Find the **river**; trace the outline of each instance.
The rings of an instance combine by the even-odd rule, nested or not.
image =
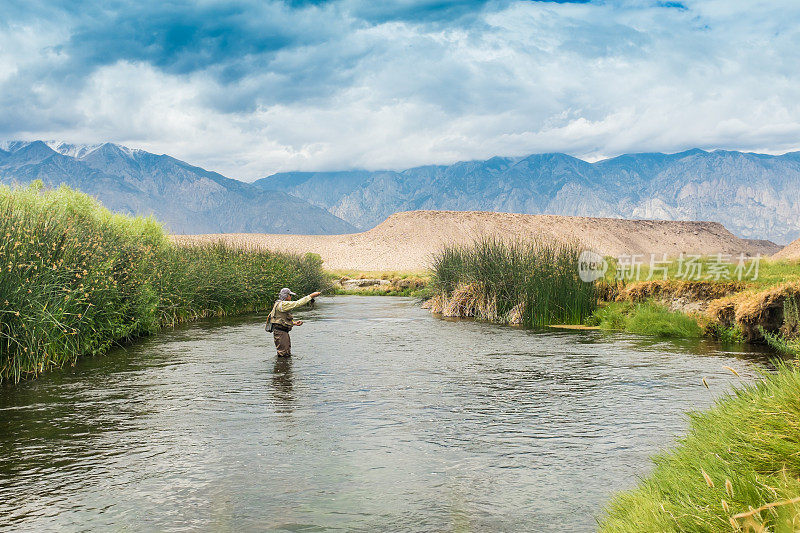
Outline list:
[[[702,341],[664,342],[623,334],[550,330],[535,332],[465,320],[439,320],[405,298],[341,296],[323,299],[316,309],[298,314],[307,322],[292,332],[294,358],[279,361],[258,317],[205,321],[162,333],[101,357],[84,357],[74,369],[51,372],[37,380],[0,388],[0,529],[19,531],[197,531],[593,531],[602,507],[614,492],[630,488],[651,469],[650,455],[671,446],[687,426],[686,410],[704,409],[737,383],[757,378],[759,354],[727,352],[715,344]],[[735,367],[741,378],[722,368]]]

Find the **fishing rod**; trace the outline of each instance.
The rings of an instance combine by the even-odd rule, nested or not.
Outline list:
[[[327,288],[320,291],[320,296],[324,295],[327,293],[334,293],[336,289],[335,285]],[[309,302],[309,307],[313,309],[314,307],[316,302],[316,298],[312,298]]]

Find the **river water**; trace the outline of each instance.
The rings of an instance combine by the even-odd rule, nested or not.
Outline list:
[[[686,410],[704,409],[738,382],[754,380],[761,365],[756,354],[730,353],[716,345],[701,341],[661,342],[623,334],[562,331],[534,332],[470,321],[441,321],[404,298],[340,296],[323,300],[317,308],[300,314],[306,323],[292,332],[294,358],[279,361],[258,317],[203,322],[163,333],[102,357],[82,359],[74,369],[52,372],[35,381],[0,388],[0,529],[19,531],[199,531],[593,531],[602,506],[614,492],[631,487],[650,470],[650,455],[669,446],[687,428]],[[725,364],[739,370],[741,379],[722,368]]]

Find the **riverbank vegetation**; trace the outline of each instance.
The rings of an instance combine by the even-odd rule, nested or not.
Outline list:
[[[720,400],[708,412],[692,415],[688,435],[681,440],[677,448],[654,458],[656,469],[634,490],[617,496],[609,505],[601,523],[601,531],[620,532],[661,531],[665,532],[700,531],[800,531],[800,380],[800,370],[796,363],[780,364],[777,372],[766,375],[762,381],[743,387]]]
[[[474,317],[495,322],[539,326],[557,323],[597,325],[604,329],[619,329],[642,334],[666,337],[691,337],[704,336],[728,342],[766,342],[784,352],[797,353],[798,332],[785,326],[784,302],[800,299],[800,262],[757,259],[689,256],[664,262],[667,266],[651,273],[649,264],[644,263],[632,268],[612,258],[605,258],[608,266],[604,276],[592,283],[581,283],[576,272],[580,247],[541,241],[525,243],[511,242],[489,237],[477,239],[472,245],[447,247],[438,254],[433,263],[429,292],[433,296],[425,305],[434,312],[457,317]]]
[[[633,268],[629,262],[621,263],[618,258],[606,257],[608,268],[604,279],[610,281],[630,276],[645,281],[664,281],[671,282],[689,281],[715,285],[728,285],[735,282],[749,289],[766,289],[780,284],[800,280],[800,260],[773,260],[767,257],[758,257],[755,263],[749,258],[741,264],[738,256],[710,256],[685,256],[682,263],[679,257],[668,258],[666,265],[658,266],[658,257],[655,264],[651,266],[649,257],[636,256],[641,263]]]
[[[595,325],[608,330],[622,330],[649,336],[680,338],[712,337],[725,342],[766,342],[785,354],[800,354],[800,264],[763,262],[759,280],[702,279],[698,280],[662,279],[626,282],[607,275],[593,284],[577,280],[578,248],[512,244],[491,240],[479,240],[471,247],[449,247],[439,255],[434,265],[431,286],[436,295],[427,305],[434,311],[451,316],[473,316],[482,319],[533,326],[558,323]],[[800,372],[797,361],[777,362],[777,372],[765,373],[763,381],[740,388],[722,399],[707,413],[691,415],[691,429],[675,450],[656,457],[656,470],[635,489],[619,495],[610,503],[600,525],[603,531],[800,531]]]
[[[629,315],[638,308],[624,303],[651,304],[670,310],[675,321],[685,321],[686,317],[693,319],[702,329],[704,336],[728,341],[768,343],[784,352],[796,353],[796,340],[800,335],[796,310],[800,301],[800,264],[783,262],[761,262],[760,272],[767,274],[768,283],[760,277],[756,280],[690,280],[662,279],[627,282],[607,279],[598,281],[598,293],[601,300],[601,308],[589,322],[602,323],[610,330],[616,324],[621,329],[628,329],[624,320],[611,321],[607,315],[617,313]]]
[[[448,316],[471,317],[502,323],[520,324],[531,327],[553,324],[580,324],[591,315],[596,306],[597,300],[594,284],[581,281],[576,268],[581,250],[579,245],[553,242],[542,240],[526,242],[501,240],[496,238],[483,238],[468,246],[447,246],[434,259],[430,287],[434,297],[426,304],[434,311]]]
[[[587,319],[586,324],[590,326],[597,326],[605,330],[622,330],[638,334],[666,338],[698,338],[702,336],[702,328],[695,317],[676,311],[672,311],[663,305],[648,301],[637,303],[625,301],[615,302],[599,307],[592,316]]]
[[[424,300],[431,296],[428,287],[430,280],[430,276],[424,273],[409,272],[353,271],[336,270],[327,272],[335,294],[344,295],[389,296],[400,296],[411,297]]]
[[[735,391],[721,400],[709,412],[692,415],[689,433],[673,451],[657,456],[655,470],[632,491],[617,496],[609,505],[601,524],[601,531],[800,531],[800,373],[797,360],[776,362],[777,371],[766,373],[763,380]],[[710,281],[652,280],[614,286],[612,302],[600,308],[591,319],[610,329],[623,329],[644,334],[685,337],[696,336],[702,327],[702,335],[726,342],[765,342],[784,355],[800,356],[800,263],[763,262],[759,279],[746,282],[724,280]],[[649,313],[636,323],[640,309],[661,308],[655,314]]]
[[[327,284],[319,257],[236,249],[213,243],[195,246],[171,245],[159,223],[152,219],[112,214],[91,197],[65,187],[46,191],[35,185],[24,189],[0,187],[0,380],[16,381],[53,368],[73,364],[80,355],[102,353],[114,344],[197,318],[267,310],[281,286],[290,286],[299,292],[310,292]]]
[[[768,344],[780,353],[800,357],[800,296],[795,294],[783,300],[783,322],[780,329],[776,332],[770,332],[761,327],[760,332],[763,336]]]

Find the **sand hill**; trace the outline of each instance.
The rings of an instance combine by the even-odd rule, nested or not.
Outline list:
[[[794,241],[775,254],[772,259],[795,260],[800,260],[800,239]]]
[[[735,236],[719,223],[703,222],[634,220],[546,215],[531,215],[468,211],[412,211],[396,213],[371,230],[361,233],[338,235],[213,234],[172,236],[176,242],[185,243],[223,240],[229,243],[284,251],[317,253],[324,259],[325,268],[368,271],[420,271],[426,269],[434,254],[448,243],[469,243],[477,236],[488,235],[526,239],[534,235],[555,239],[580,241],[588,247],[608,255],[664,253],[674,257],[681,253],[709,255],[719,253],[769,256],[779,249],[774,243],[741,239]]]

